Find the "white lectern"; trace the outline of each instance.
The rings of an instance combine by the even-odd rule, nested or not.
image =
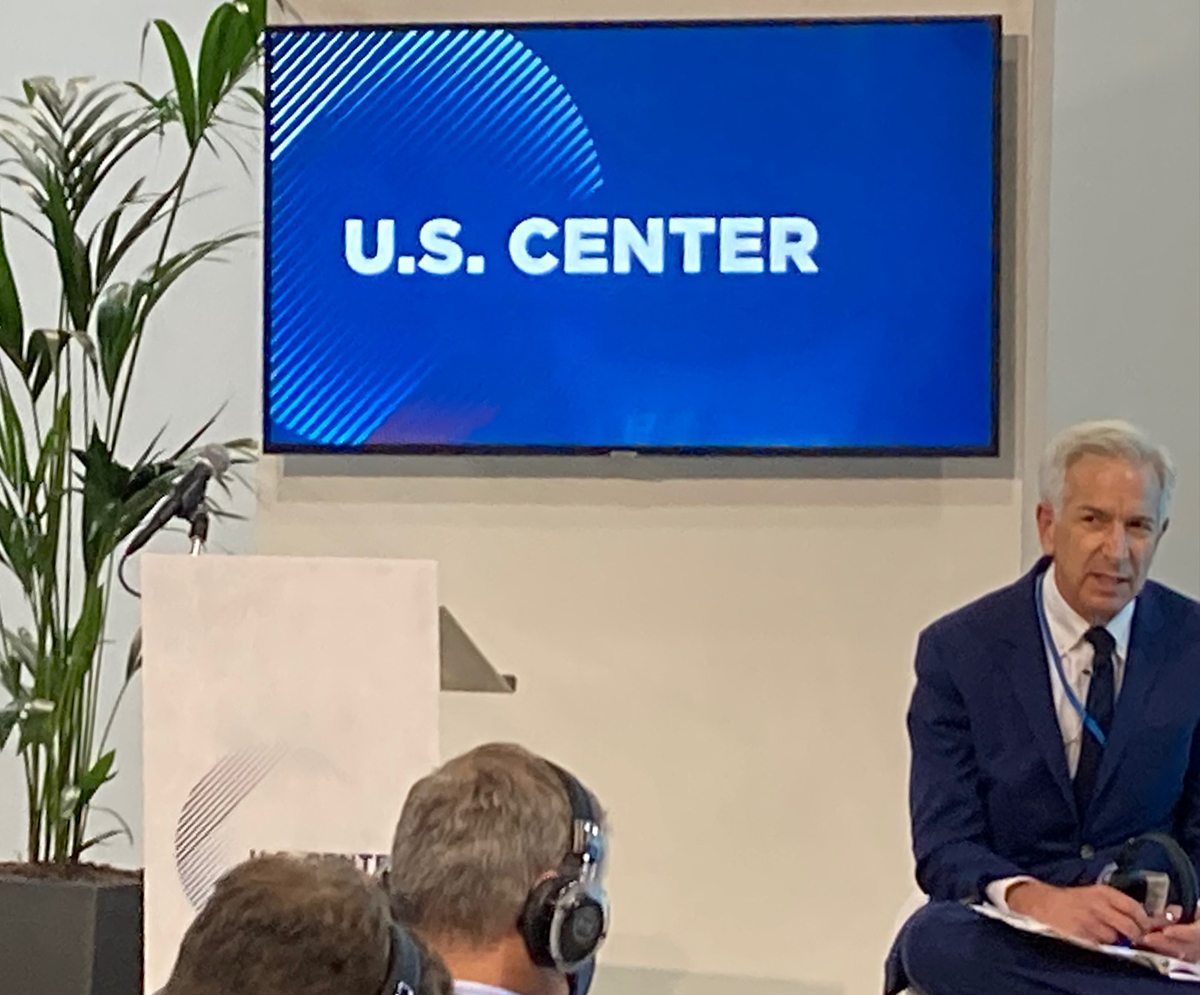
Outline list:
[[[167,981],[183,933],[221,874],[255,852],[335,853],[350,856],[371,870],[389,849],[391,832],[408,787],[438,762],[438,689],[511,691],[438,602],[436,564],[429,561],[323,558],[146,556],[142,562],[143,601],[146,991],[155,991]]]

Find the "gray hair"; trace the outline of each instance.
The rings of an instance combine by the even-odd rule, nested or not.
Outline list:
[[[460,941],[483,947],[496,942],[515,928],[532,886],[544,875],[557,869],[571,847],[571,809],[568,793],[549,762],[514,744],[484,744],[446,764],[414,785],[405,802],[394,839],[389,880],[394,909],[425,938]]]
[[[1061,510],[1066,474],[1075,461],[1088,454],[1123,459],[1139,468],[1150,467],[1154,472],[1160,487],[1159,524],[1166,520],[1176,479],[1176,470],[1170,454],[1164,447],[1152,443],[1144,433],[1129,423],[1117,420],[1083,422],[1067,428],[1053,439],[1043,455],[1040,468],[1040,495],[1042,501],[1049,504],[1057,511]]]

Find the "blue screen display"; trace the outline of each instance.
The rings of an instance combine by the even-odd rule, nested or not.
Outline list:
[[[923,21],[277,29],[268,38],[265,444],[269,450],[881,451],[994,452],[996,432],[996,19],[940,19]]]

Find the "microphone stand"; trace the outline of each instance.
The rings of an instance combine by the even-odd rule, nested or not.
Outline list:
[[[187,489],[181,498],[181,503],[176,515],[189,523],[190,556],[198,556],[205,552],[208,537],[210,520],[205,501],[207,479],[203,479],[195,486]]]
[[[190,525],[189,535],[191,556],[198,556],[205,552],[209,528],[209,515],[206,509],[202,506],[189,517]]]

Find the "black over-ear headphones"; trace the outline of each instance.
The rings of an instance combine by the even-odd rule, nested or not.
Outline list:
[[[566,790],[571,806],[571,850],[563,859],[555,875],[537,884],[531,892],[520,918],[519,926],[532,960],[540,966],[553,968],[566,976],[583,975],[590,979],[589,962],[594,958],[608,931],[609,908],[600,880],[604,853],[604,829],[595,804],[588,790],[565,770],[550,764]],[[586,991],[584,985],[573,985],[573,990]]]
[[[391,928],[391,936],[388,979],[382,990],[381,995],[416,995],[420,992],[422,977],[422,960],[420,951],[415,942],[400,924],[393,921]]]
[[[1196,869],[1190,858],[1173,838],[1163,833],[1148,833],[1129,840],[1118,853],[1115,862],[1102,877],[1102,881],[1146,905],[1151,887],[1151,876],[1156,873],[1169,877],[1169,892],[1162,904],[1177,904],[1181,909],[1180,923],[1190,923],[1195,921],[1200,892]]]

